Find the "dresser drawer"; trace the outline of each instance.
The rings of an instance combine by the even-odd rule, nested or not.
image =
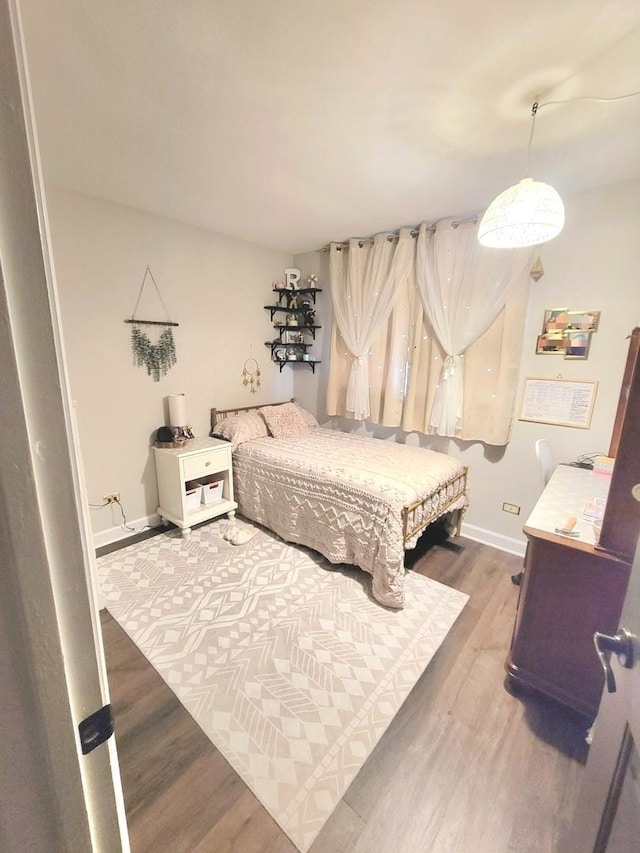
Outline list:
[[[186,457],[181,460],[184,480],[189,480],[226,470],[230,467],[230,455],[228,447],[218,448]]]

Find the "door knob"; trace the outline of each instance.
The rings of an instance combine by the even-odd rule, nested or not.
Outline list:
[[[618,657],[619,663],[625,668],[632,668],[635,661],[635,647],[638,643],[638,638],[622,627],[616,635],[612,636],[598,632],[594,632],[594,644],[605,674],[607,690],[610,694],[616,692],[615,677],[607,655],[614,654]]]

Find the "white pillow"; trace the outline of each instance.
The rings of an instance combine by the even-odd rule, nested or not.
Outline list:
[[[261,438],[268,437],[269,433],[265,420],[257,410],[245,411],[228,417],[216,424],[213,435],[227,440],[231,442],[234,450],[244,442]]]
[[[298,435],[308,431],[309,428],[305,422],[297,406],[292,403],[285,403],[280,405],[263,407],[258,410],[263,416],[271,435],[275,438],[286,438]]]

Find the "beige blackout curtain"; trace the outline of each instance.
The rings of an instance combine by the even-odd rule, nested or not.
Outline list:
[[[434,405],[448,355],[440,343],[426,314],[416,278],[418,274],[416,240],[411,240],[411,262],[403,275],[395,281],[395,295],[388,317],[380,322],[372,332],[368,351],[369,411],[368,420],[381,425],[429,434],[438,432],[438,427],[433,425]],[[456,362],[463,388],[462,406],[454,430],[439,432],[466,440],[477,440],[494,445],[505,445],[509,440],[517,388],[529,283],[526,273],[530,254],[520,252],[513,279],[504,294],[504,305],[486,331],[459,356]],[[347,407],[347,390],[355,356],[338,323],[333,324],[327,398],[328,415],[355,417],[354,410]],[[375,242],[351,241],[348,246],[330,246],[331,289],[339,293],[346,292],[351,259],[357,253],[357,269],[366,268],[368,257],[375,249]],[[466,234],[461,242],[468,248]],[[451,223],[439,225],[451,229]],[[365,286],[363,304],[367,303]]]

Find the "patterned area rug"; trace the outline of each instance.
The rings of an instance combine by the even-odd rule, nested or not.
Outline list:
[[[307,850],[442,642],[467,600],[466,595],[409,571],[406,580],[406,608],[401,611],[386,610],[370,598],[370,576],[358,570],[332,566],[315,552],[289,545],[262,528],[246,543],[235,547],[223,538],[231,523],[225,519],[197,528],[187,540],[173,530],[98,559],[101,589],[109,611],[148,658],[200,726],[299,849]]]

